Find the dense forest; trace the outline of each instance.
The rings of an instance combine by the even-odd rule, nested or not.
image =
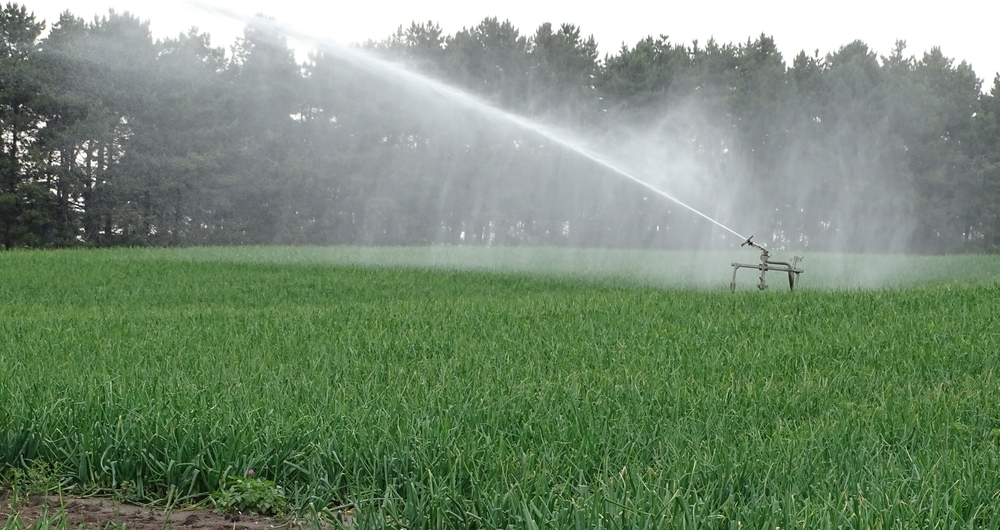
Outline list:
[[[937,48],[911,56],[902,41],[885,57],[856,40],[825,56],[804,51],[787,61],[767,35],[741,43],[675,43],[666,36],[648,38],[600,58],[596,42],[571,24],[539,26],[530,36],[493,17],[448,36],[434,22],[412,23],[386,38],[345,49],[320,42],[306,61],[298,61],[279,27],[261,18],[229,47],[214,47],[209,35],[192,30],[173,39],[153,40],[147,21],[115,12],[88,22],[67,12],[48,27],[25,7],[7,3],[0,18],[0,247],[270,244],[451,245],[564,245],[652,248],[701,248],[739,243],[724,230],[619,173],[626,172],[731,227],[776,247],[867,252],[993,252],[1000,247],[1000,75],[987,88],[968,64],[946,57]],[[439,81],[504,112],[492,112],[441,89]],[[552,137],[523,122],[538,123]]]

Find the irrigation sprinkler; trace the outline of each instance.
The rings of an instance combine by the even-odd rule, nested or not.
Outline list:
[[[799,256],[793,256],[791,263],[771,260],[769,252],[764,247],[752,242],[752,235],[746,241],[741,244],[741,247],[750,246],[759,249],[761,252],[760,263],[755,265],[733,262],[733,275],[730,287],[733,293],[736,289],[736,277],[737,271],[741,268],[745,268],[756,269],[760,271],[759,282],[757,286],[759,290],[764,290],[768,288],[765,279],[765,273],[769,271],[786,272],[788,276],[788,280],[790,291],[793,291],[795,286],[798,282],[798,276],[804,271],[796,266],[803,258]]]

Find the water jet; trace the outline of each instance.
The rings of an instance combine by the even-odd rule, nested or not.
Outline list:
[[[543,138],[609,171],[618,177],[626,179],[654,193],[660,197],[667,199],[742,240],[744,236],[719,221],[625,169],[621,165],[604,154],[594,150],[568,132],[498,108],[465,91],[387,60],[372,55],[361,49],[342,45],[316,37],[274,20],[258,17],[253,17],[199,0],[188,0],[191,4],[205,11],[253,26],[275,31],[285,36],[315,46],[317,50],[331,55],[348,64],[384,77],[401,81],[446,98],[453,103],[490,118],[497,119]]]

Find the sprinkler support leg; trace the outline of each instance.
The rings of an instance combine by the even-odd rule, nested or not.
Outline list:
[[[733,274],[730,286],[731,293],[736,291],[736,276],[739,268],[749,268],[756,269],[760,272],[758,289],[762,291],[768,288],[765,279],[765,273],[770,270],[788,273],[788,278],[790,291],[794,291],[795,285],[798,283],[799,275],[804,271],[796,266],[802,258],[797,256],[793,258],[791,263],[780,261],[771,261],[765,253],[762,257],[761,263],[755,265],[732,262]]]

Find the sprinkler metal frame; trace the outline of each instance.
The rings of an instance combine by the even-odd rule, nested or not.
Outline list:
[[[756,269],[760,271],[759,282],[757,286],[759,290],[766,290],[768,287],[765,280],[765,273],[769,271],[786,272],[788,276],[789,287],[790,291],[794,291],[795,286],[798,282],[798,276],[805,271],[797,267],[798,263],[804,258],[794,255],[791,263],[771,260],[769,252],[764,247],[752,242],[752,235],[740,246],[750,246],[761,250],[760,264],[747,264],[735,262],[732,263],[733,271],[733,275],[730,287],[731,291],[735,293],[736,287],[736,279],[737,271],[741,268],[745,268]]]

